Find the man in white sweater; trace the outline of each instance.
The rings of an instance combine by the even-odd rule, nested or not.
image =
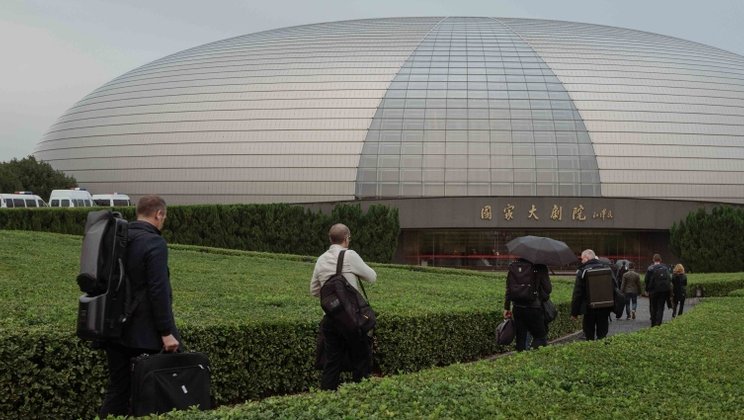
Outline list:
[[[371,338],[365,334],[351,337],[342,333],[331,318],[324,316],[321,325],[321,331],[325,338],[325,349],[326,360],[321,379],[321,389],[336,390],[339,384],[339,378],[344,360],[348,357],[353,373],[353,380],[357,382],[370,375],[372,366],[371,351]],[[336,268],[339,254],[341,250],[346,250],[342,267],[342,274],[352,286],[359,290],[359,278],[373,284],[376,280],[376,272],[369,267],[355,251],[348,249],[351,236],[349,228],[342,224],[334,224],[329,231],[330,247],[324,254],[319,257],[316,263],[310,285],[310,292],[313,296],[320,297],[320,289],[327,280],[336,273]]]

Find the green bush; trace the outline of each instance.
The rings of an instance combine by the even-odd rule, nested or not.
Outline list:
[[[274,394],[295,393],[317,385],[319,372],[312,368],[318,324],[322,314],[316,298],[309,296],[309,284],[315,258],[179,245],[171,247],[170,262],[176,320],[188,349],[208,353],[213,367],[213,394],[218,404],[230,404]],[[21,418],[63,418],[92,417],[100,403],[106,383],[102,353],[89,349],[73,335],[79,292],[74,279],[78,270],[81,237],[77,236],[4,230],[0,248],[0,351],[0,360],[12,368],[0,374],[0,412]],[[381,373],[386,375],[479,358],[505,349],[494,346],[494,332],[501,313],[504,277],[493,273],[373,264],[379,281],[367,289],[373,306],[379,313],[377,365]],[[571,288],[561,282],[553,297],[565,305]],[[563,334],[577,327],[565,319],[550,331],[553,335]]]
[[[369,261],[390,262],[397,246],[399,226],[397,209],[379,205],[371,205],[365,214],[358,204],[338,204],[330,214],[308,210],[300,206],[285,204],[260,204],[238,205],[227,205],[168,206],[168,219],[162,234],[169,242],[223,248],[306,255],[320,255],[328,246],[327,231],[333,223],[345,223],[352,229],[353,239],[351,246]],[[0,228],[7,230],[27,230],[82,235],[88,211],[99,209],[83,208],[61,209],[3,209],[0,213]],[[127,220],[135,220],[134,207],[117,208]]]
[[[708,299],[689,313],[659,327],[597,341],[549,347],[488,361],[455,365],[385,378],[374,378],[361,383],[342,386],[338,392],[316,391],[288,397],[272,397],[264,400],[206,412],[188,411],[174,412],[162,417],[185,419],[233,418],[250,419],[288,418],[297,419],[346,418],[447,418],[470,419],[501,418],[581,418],[604,419],[629,418],[744,418],[744,364],[740,363],[744,345],[740,338],[744,333],[744,301],[737,299]]]
[[[727,296],[734,297],[744,297],[744,289],[736,289],[728,294]]]
[[[741,257],[744,253],[744,243],[741,239],[744,235],[744,207],[719,206],[712,209],[709,214],[704,208],[687,215],[686,219],[674,224],[670,230],[670,246],[672,251],[681,258],[688,271],[699,272],[737,272],[744,271],[744,261]]]
[[[176,320],[188,349],[207,353],[212,364],[214,397],[218,404],[233,404],[268,395],[301,392],[318,385],[318,372],[312,368],[318,322],[322,315],[317,300],[308,294],[314,258],[179,245],[171,247],[170,262]],[[103,354],[88,348],[73,335],[79,292],[75,283],[81,238],[77,236],[4,230],[0,250],[0,356],[4,367],[0,372],[0,413],[15,418],[91,418],[100,404],[105,385]],[[379,312],[378,349],[374,360],[383,376],[485,357],[511,348],[498,348],[494,343],[495,326],[500,322],[504,288],[504,275],[470,271],[372,264],[378,275],[378,282],[367,289],[373,306]],[[568,279],[555,279],[553,298],[561,310],[560,318],[551,324],[551,338],[577,330],[578,325],[567,317],[572,284]],[[690,276],[691,284],[702,283],[714,291],[725,289],[713,276]],[[743,286],[740,278],[732,273],[723,280]]]

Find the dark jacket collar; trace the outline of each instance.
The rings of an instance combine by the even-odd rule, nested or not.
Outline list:
[[[137,220],[129,223],[128,230],[139,230],[155,234],[161,236],[162,232],[149,222],[140,220]]]
[[[578,267],[579,269],[583,269],[589,267],[602,266],[606,266],[606,264],[605,264],[597,258],[596,258],[588,260],[585,263],[581,263]]]

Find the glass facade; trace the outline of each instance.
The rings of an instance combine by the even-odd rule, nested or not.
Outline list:
[[[261,32],[210,43],[167,56],[122,75],[89,94],[59,118],[37,145],[34,155],[73,176],[92,192],[123,191],[134,197],[157,191],[171,203],[304,202],[346,201],[361,198],[483,196],[618,197],[744,203],[744,57],[701,44],[655,34],[605,26],[542,20],[464,17],[374,19],[306,25]]]
[[[547,236],[564,242],[579,256],[584,249],[593,249],[599,256],[608,258],[613,261],[624,259],[631,261],[638,270],[644,270],[651,262],[651,256],[655,253],[670,255],[666,245],[670,235],[665,231],[656,232],[594,229],[590,230],[548,230],[542,231],[526,230],[462,229],[430,229],[420,230],[412,229],[401,232],[398,254],[395,259],[401,263],[416,265],[446,267],[466,267],[481,270],[505,270],[510,262],[517,257],[510,255],[505,244],[516,237],[527,235]],[[570,270],[574,265],[552,268]]]
[[[589,136],[578,112],[560,81],[535,51],[514,32],[492,18],[449,18],[438,23],[426,36],[404,64],[386,92],[368,131],[359,165],[357,184],[357,197],[482,196],[498,195],[541,196],[600,196],[597,165]]]

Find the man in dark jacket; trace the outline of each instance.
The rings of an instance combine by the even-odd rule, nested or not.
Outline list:
[[[590,249],[585,249],[581,255],[581,263],[578,268],[576,275],[571,307],[571,315],[572,319],[577,320],[579,315],[584,315],[582,325],[586,340],[602,339],[606,337],[609,327],[609,318],[612,308],[603,308],[593,309],[588,307],[588,296],[586,286],[585,273],[586,269],[595,268],[607,267],[607,265],[599,260],[594,251]]]
[[[651,324],[652,327],[661,325],[663,320],[664,306],[667,305],[671,310],[673,295],[671,285],[671,276],[669,267],[662,263],[662,259],[660,254],[654,254],[652,258],[653,262],[648,268],[644,278],[645,290],[649,296],[649,305]],[[666,282],[660,281],[659,276],[669,278]]]
[[[139,199],[136,211],[137,221],[129,223],[126,265],[126,271],[129,278],[134,309],[130,317],[124,324],[121,337],[106,344],[106,350],[109,373],[109,383],[104,401],[99,413],[101,418],[111,415],[128,415],[131,383],[130,374],[130,359],[144,353],[154,354],[160,351],[173,352],[179,348],[179,336],[176,328],[172,311],[172,293],[169,277],[167,244],[160,234],[166,218],[166,204],[162,198],[149,194]]]
[[[507,284],[504,303],[504,318],[508,318],[513,316],[515,328],[516,351],[522,351],[528,348],[538,348],[547,345],[547,339],[548,329],[541,302],[549,299],[552,290],[552,286],[546,266],[541,264],[533,264],[521,258],[510,265],[510,270],[507,276]],[[533,274],[537,292],[536,298],[526,301],[517,301],[509,293],[509,277],[513,275],[512,268],[515,263],[525,264]],[[528,333],[533,337],[531,345],[528,346],[527,339]]]
[[[635,320],[636,314],[638,296],[640,295],[642,290],[640,282],[640,275],[634,271],[632,265],[629,270],[622,276],[620,291],[626,296],[626,318]]]

